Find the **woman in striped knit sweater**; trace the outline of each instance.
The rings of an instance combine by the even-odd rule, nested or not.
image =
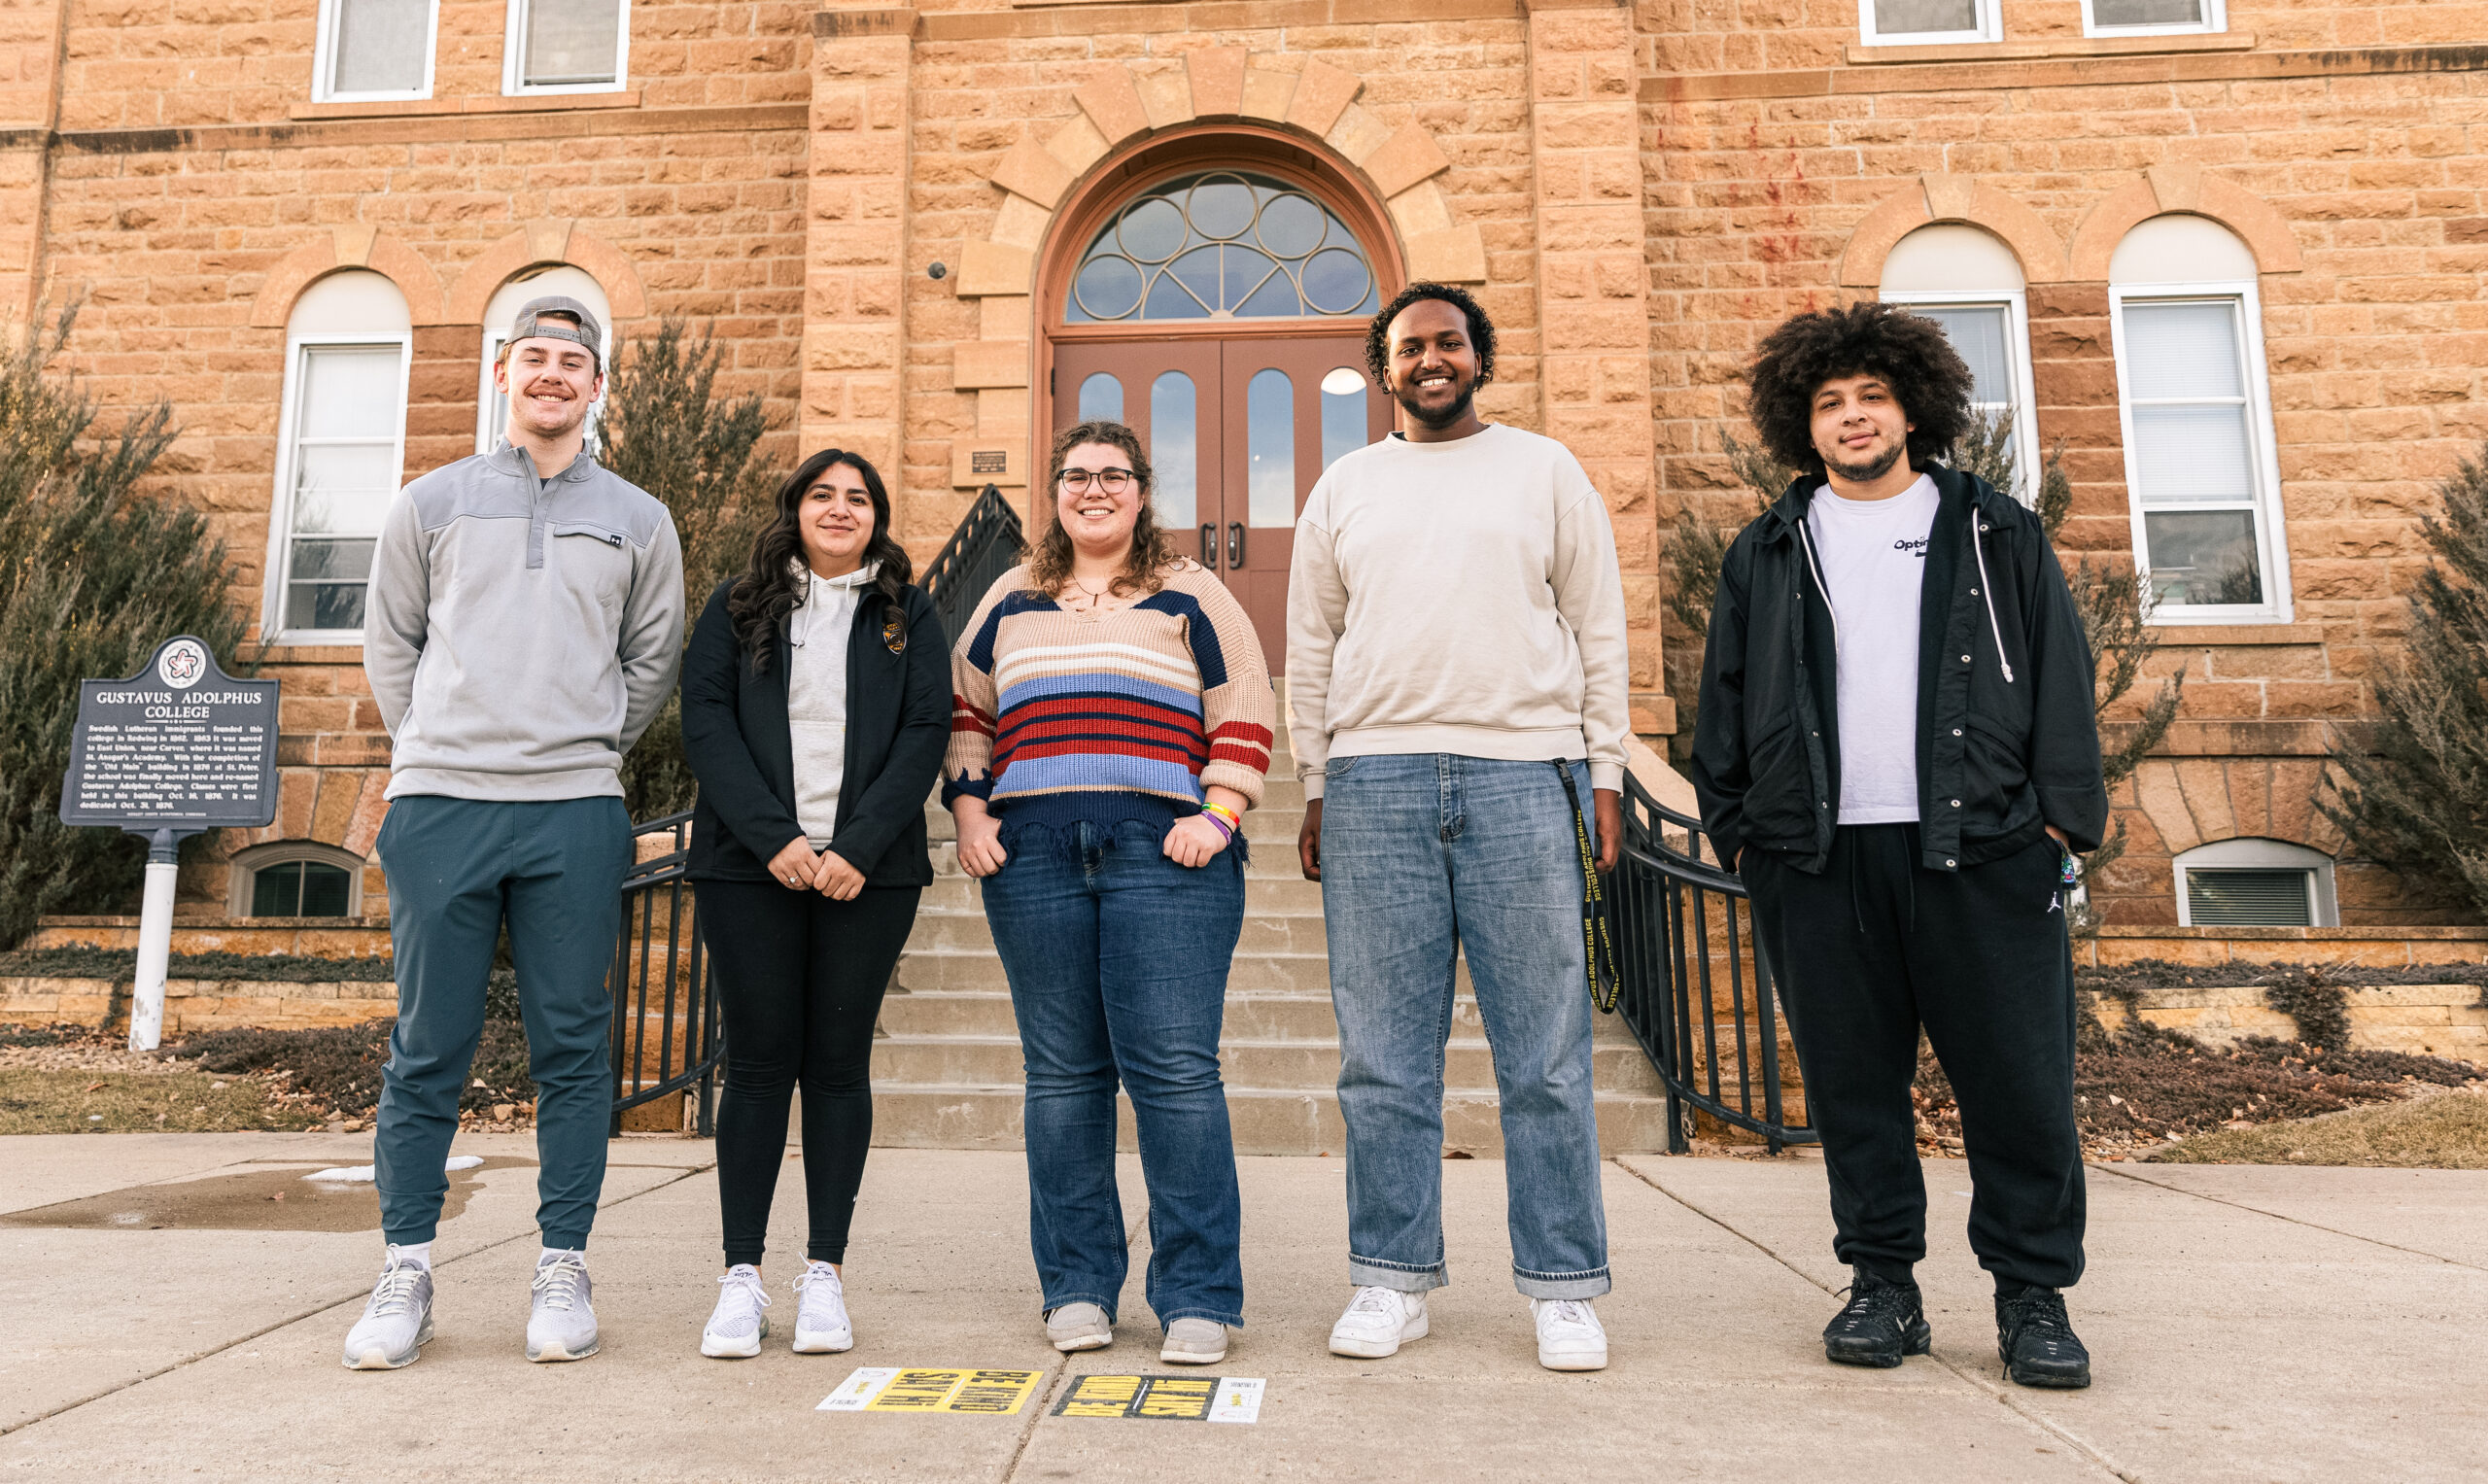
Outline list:
[[[1108,1346],[1127,1263],[1115,1170],[1117,1083],[1129,1093],[1138,1124],[1153,1240],[1146,1297],[1164,1328],[1163,1362],[1206,1364],[1221,1361],[1241,1319],[1240,1202],[1218,1054],[1225,989],[1244,905],[1242,814],[1261,799],[1275,715],[1267,670],[1251,621],[1216,575],[1175,556],[1150,511],[1151,469],[1136,435],[1118,422],[1085,422],[1056,437],[1050,465],[1055,515],[1027,563],[999,578],[970,621],[953,655],[953,718],[943,798],[955,814],[962,868],[984,880],[984,906],[1010,984],[1023,1046],[1032,1239],[1050,1341],[1066,1352]]]

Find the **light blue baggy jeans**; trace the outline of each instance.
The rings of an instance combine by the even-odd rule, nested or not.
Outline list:
[[[1351,1282],[1419,1293],[1447,1283],[1440,1210],[1444,1053],[1453,1018],[1456,953],[1464,947],[1500,1089],[1515,1287],[1530,1298],[1589,1298],[1609,1291],[1581,915],[1583,881],[1572,809],[1553,764],[1420,754],[1332,758],[1326,773],[1321,857],[1331,988],[1340,1040],[1339,1100],[1346,1126]],[[1569,764],[1585,814],[1592,799],[1585,764]]]

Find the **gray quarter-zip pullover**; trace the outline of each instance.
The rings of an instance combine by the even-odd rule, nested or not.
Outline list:
[[[410,483],[393,502],[375,552],[364,631],[364,667],[394,746],[388,798],[427,794],[488,801],[548,801],[622,794],[617,773],[622,756],[652,721],[675,683],[684,623],[681,555],[675,529],[663,503],[605,469],[584,452],[557,476],[540,481],[528,455],[505,442],[495,452],[459,461]]]

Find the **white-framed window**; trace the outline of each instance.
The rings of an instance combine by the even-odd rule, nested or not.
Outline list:
[[[495,363],[520,308],[528,301],[545,295],[570,296],[589,307],[604,330],[599,360],[609,376],[612,342],[612,321],[606,297],[599,282],[583,270],[564,264],[530,269],[504,283],[488,302],[484,322],[478,403],[477,453],[486,455],[501,445],[508,421],[508,401],[496,384]],[[589,447],[593,450],[604,405],[602,397],[592,405],[587,430]]]
[[[245,849],[232,859],[228,901],[229,915],[234,917],[357,917],[362,915],[363,859],[336,846],[306,841],[284,841]]]
[[[1859,0],[1861,40],[1866,45],[1932,45],[1993,42],[2001,40],[2000,0]]]
[[[2338,926],[2333,859],[2308,847],[2270,839],[2241,838],[2207,844],[2175,857],[2175,883],[2180,926]]]
[[[504,94],[620,91],[627,84],[630,0],[509,0],[503,82]]]
[[[2111,261],[2110,306],[2133,550],[2158,601],[2158,623],[2239,623],[2287,621],[2291,615],[2288,563],[2255,262],[2249,250],[2230,231],[2203,218],[2172,214],[2139,223],[2119,245]]]
[[[1918,228],[1900,239],[1886,259],[1878,296],[1886,302],[1902,304],[1941,325],[1974,375],[1973,407],[1984,415],[2011,419],[2017,498],[2033,504],[2040,473],[2023,272],[2017,258],[1996,237],[1977,227],[1956,224],[1938,224]]]
[[[438,11],[437,0],[321,0],[318,16],[313,94],[314,101],[363,101],[430,98],[432,91]]]
[[[2083,0],[2084,34],[2089,37],[2145,36],[2225,32],[2226,28],[2225,0]]]
[[[324,277],[299,296],[289,322],[275,490],[271,507],[266,602],[261,631],[279,643],[360,643],[372,553],[389,504],[400,487],[411,342],[410,315],[397,286],[378,272],[352,270]]]

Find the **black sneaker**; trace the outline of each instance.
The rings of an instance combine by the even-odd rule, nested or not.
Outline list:
[[[2083,1389],[2091,1384],[2090,1355],[2072,1329],[2060,1292],[2051,1289],[2030,1289],[2014,1297],[1995,1297],[1999,1355],[2012,1381],[2022,1386],[2055,1389]]]
[[[1924,1316],[1919,1289],[1914,1282],[1894,1283],[1856,1267],[1848,1303],[1822,1331],[1826,1355],[1833,1363],[1884,1368],[1899,1367],[1905,1356],[1926,1354],[1931,1349],[1931,1329]]]

